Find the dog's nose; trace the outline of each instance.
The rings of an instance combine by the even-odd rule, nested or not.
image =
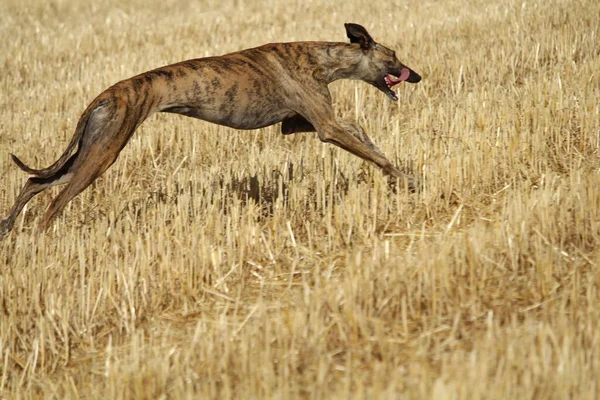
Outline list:
[[[419,74],[412,70],[410,70],[410,74],[407,80],[407,82],[412,83],[416,83],[420,82],[422,78],[421,77]]]

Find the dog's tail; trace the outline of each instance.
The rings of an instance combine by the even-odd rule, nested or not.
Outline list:
[[[79,120],[74,134],[67,148],[59,158],[58,160],[48,167],[41,169],[35,169],[28,166],[24,163],[16,156],[14,154],[10,154],[13,161],[20,169],[30,174],[40,178],[47,178],[52,176],[62,169],[67,162],[75,149],[79,144],[85,132],[91,113],[97,108],[104,104],[106,100],[102,101],[94,101],[84,112]]]

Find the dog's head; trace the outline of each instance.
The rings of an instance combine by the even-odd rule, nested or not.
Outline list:
[[[365,28],[360,25],[352,23],[346,23],[345,26],[348,37],[351,43],[358,43],[363,53],[363,59],[360,64],[359,69],[360,79],[371,84],[383,92],[391,99],[395,101],[399,99],[396,94],[392,89],[393,86],[404,81],[411,83],[416,83],[421,80],[421,76],[398,60],[394,51],[374,41]]]

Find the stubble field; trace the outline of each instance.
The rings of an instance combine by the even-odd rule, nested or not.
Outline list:
[[[385,178],[374,166],[318,140],[316,134],[281,135],[278,126],[242,132],[175,115],[154,115],[141,126],[110,171],[73,201],[45,234],[34,228],[58,187],[34,198],[0,247],[0,398],[221,398],[592,399],[600,397],[600,59],[597,1],[474,1],[383,2],[175,1],[114,1],[98,2],[6,0],[0,22],[0,215],[8,211],[27,177],[9,160],[11,151],[36,168],[51,164],[65,149],[81,112],[98,93],[117,81],[158,66],[190,58],[221,54],[271,42],[305,40],[346,41],[343,22],[360,22],[380,42],[396,50],[401,60],[424,76],[421,84],[400,84],[398,104],[365,83],[345,81],[330,86],[339,115],[359,121],[382,151],[400,166],[413,169],[423,180],[422,190],[414,194],[390,191]]]

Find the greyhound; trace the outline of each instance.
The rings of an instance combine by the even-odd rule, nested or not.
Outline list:
[[[154,112],[176,113],[238,129],[258,129],[281,122],[281,133],[317,132],[321,141],[334,144],[357,156],[374,163],[395,180],[400,179],[410,188],[414,187],[414,178],[398,170],[370,140],[361,126],[353,121],[336,121],[327,84],[340,79],[352,79],[365,81],[383,92],[393,101],[399,100],[392,87],[403,81],[417,84],[422,77],[398,60],[394,51],[374,41],[365,28],[357,24],[347,23],[345,27],[350,43],[320,42],[273,43],[221,56],[188,60],[149,71],[114,84],[95,98],[80,117],[73,137],[67,148],[55,163],[44,169],[32,169],[11,153],[12,159],[20,169],[32,175],[26,182],[7,217],[0,222],[0,240],[7,236],[23,208],[35,195],[52,186],[67,185],[51,203],[40,223],[40,228],[44,231],[66,205],[112,165],[138,126]]]

